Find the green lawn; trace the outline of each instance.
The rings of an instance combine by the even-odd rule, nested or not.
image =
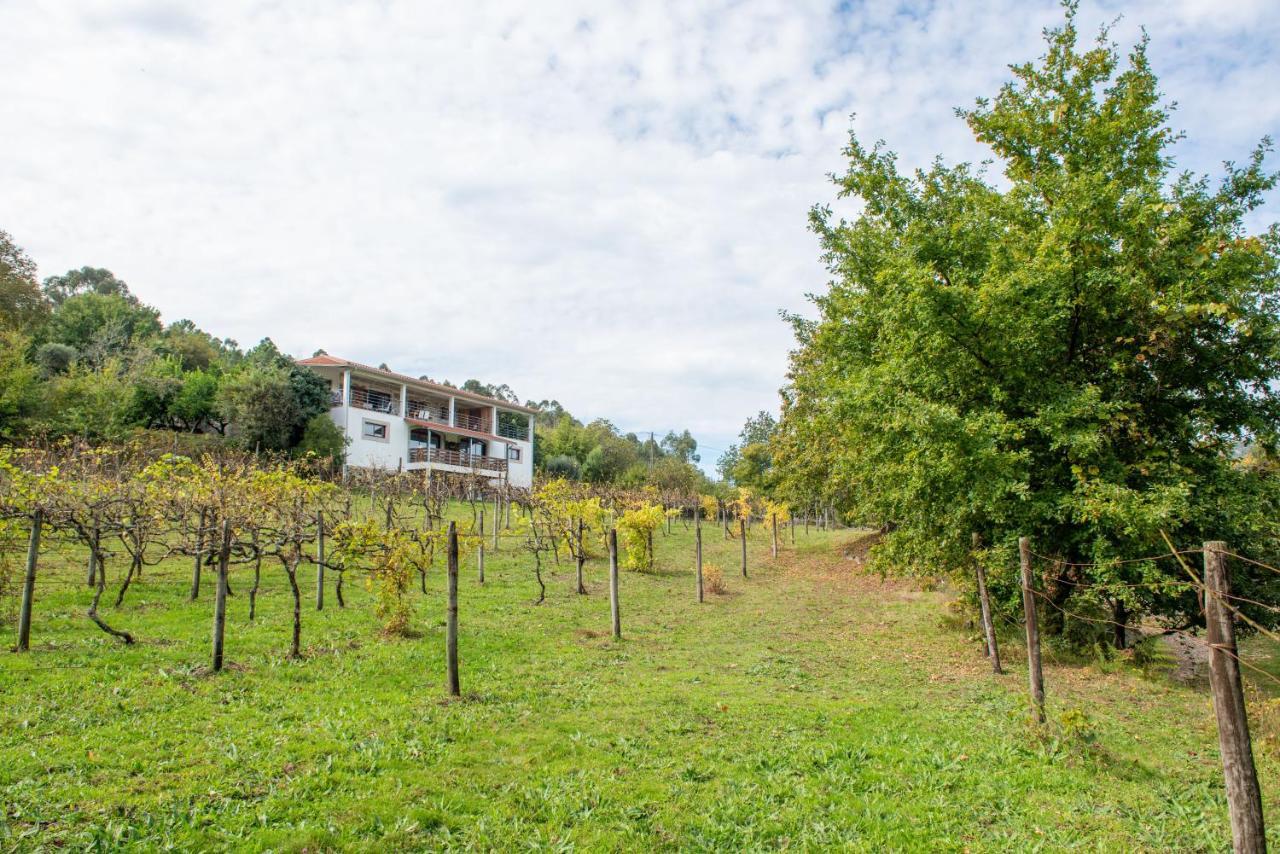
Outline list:
[[[1208,696],[1134,671],[1047,663],[1046,680],[1053,723],[1042,734],[1027,722],[1019,647],[1006,644],[1010,674],[993,678],[970,632],[950,628],[944,596],[858,575],[839,547],[852,533],[802,535],[773,563],[764,536],[752,541],[752,577],[737,574],[736,545],[707,529],[707,559],[724,567],[729,593],[695,603],[690,560],[692,533],[677,525],[675,535],[657,537],[659,571],[622,574],[623,641],[611,640],[604,562],[589,564],[590,596],[573,595],[572,567],[551,568],[547,602],[536,606],[531,561],[511,548],[487,560],[487,584],[479,587],[471,560],[463,566],[460,639],[463,700],[449,702],[444,694],[443,571],[415,598],[417,638],[381,638],[369,594],[355,578],[347,582],[348,608],[304,613],[304,661],[287,661],[289,599],[281,569],[268,565],[256,623],[248,622],[245,569],[235,569],[227,638],[228,671],[207,672],[212,585],[198,604],[185,603],[186,561],[150,569],[121,609],[104,609],[106,619],[139,635],[139,644],[124,648],[85,620],[79,555],[50,555],[28,656],[0,652],[0,848],[403,850],[428,848],[629,850],[798,848],[984,850],[1224,850],[1230,841]],[[1277,762],[1259,755],[1269,815],[1277,816]]]

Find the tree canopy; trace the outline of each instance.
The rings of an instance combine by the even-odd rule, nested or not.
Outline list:
[[[797,336],[773,458],[782,491],[829,495],[853,518],[892,528],[880,557],[922,571],[967,565],[972,533],[1003,550],[1024,534],[1058,561],[1056,581],[1069,582],[1077,564],[1145,555],[1165,549],[1163,531],[1182,544],[1224,538],[1240,549],[1275,550],[1269,480],[1259,467],[1242,465],[1237,452],[1246,441],[1268,455],[1274,448],[1280,404],[1274,383],[1278,364],[1277,228],[1250,235],[1245,221],[1278,179],[1264,164],[1268,139],[1217,182],[1176,170],[1172,147],[1176,139],[1143,40],[1124,57],[1104,30],[1092,45],[1081,45],[1071,5],[1063,25],[1046,33],[1047,52],[1039,61],[1013,66],[1013,78],[993,97],[959,113],[1002,171],[937,161],[909,174],[881,142],[869,147],[850,133],[847,170],[834,179],[840,195],[861,202],[861,214],[847,222],[820,205],[810,215],[833,281],[815,300],[817,320],[791,318]],[[1129,605],[1190,617],[1196,603],[1171,595]],[[1112,563],[1106,577],[1152,571],[1143,563],[1124,571]]]

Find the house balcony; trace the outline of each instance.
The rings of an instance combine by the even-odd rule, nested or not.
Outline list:
[[[393,392],[352,386],[350,394],[350,406],[370,411],[391,415],[400,415],[400,396],[398,391]],[[337,397],[341,398],[341,392],[337,392]]]
[[[463,408],[455,405],[452,416],[448,398],[406,397],[402,413],[400,390],[351,385],[347,404],[352,407],[391,416],[400,416],[417,421],[439,426],[445,432],[451,427],[517,441],[529,441],[531,422],[527,418],[523,422],[500,416],[495,425],[492,408],[488,407]],[[336,408],[345,405],[341,387],[330,390],[330,406]]]
[[[428,400],[408,398],[407,405],[406,417],[422,421],[430,422],[449,427],[449,406],[448,401]]]
[[[431,463],[466,468],[487,473],[505,474],[509,468],[506,460],[461,451],[419,447],[409,448],[409,463]]]
[[[472,412],[456,411],[453,426],[479,432],[492,434],[491,421],[486,410],[484,414]]]
[[[529,441],[528,425],[528,421],[524,424],[504,422],[500,417],[496,433],[500,437],[521,441]]]

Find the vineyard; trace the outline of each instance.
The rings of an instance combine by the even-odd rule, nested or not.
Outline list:
[[[991,677],[976,634],[939,626],[944,597],[859,575],[860,532],[831,529],[745,493],[735,499],[590,489],[554,480],[531,492],[482,490],[479,482],[370,471],[334,483],[298,464],[259,464],[231,453],[202,459],[61,447],[5,457],[5,628],[18,635],[27,548],[40,518],[27,652],[3,654],[0,783],[5,807],[0,846],[17,850],[56,845],[117,847],[386,848],[884,846],[1001,847],[1091,841],[1099,846],[1213,848],[1228,834],[1211,712],[1202,694],[1121,672],[1102,673],[1048,657],[1054,716],[1047,728],[1030,724],[1021,677]],[[611,602],[609,531],[617,532],[617,639]],[[450,610],[450,529],[456,542],[457,623]],[[1262,749],[1258,764],[1265,791],[1274,789],[1276,760]],[[459,696],[452,696],[447,649],[454,630]],[[1002,640],[1016,663],[1015,630]]]

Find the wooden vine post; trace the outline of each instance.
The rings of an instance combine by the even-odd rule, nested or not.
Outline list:
[[[975,565],[976,581],[980,604],[982,621],[987,652],[994,674],[1003,674],[995,633],[990,602],[986,584],[985,569],[981,561],[977,559],[976,554],[980,547],[981,543],[979,535],[975,532],[972,536],[972,549],[975,554]]]
[[[1217,724],[1233,841],[1234,852],[1266,852],[1266,843],[1260,790],[1251,748],[1251,740],[1239,667],[1233,617],[1226,599],[1231,595],[1226,559],[1226,543],[1221,541],[1204,542],[1204,573],[1207,640],[1210,653],[1210,681]]]
[[[322,611],[324,603],[324,591],[326,551],[324,520],[323,512],[317,512],[316,518],[317,536],[316,581],[316,611]]]
[[[576,592],[580,595],[586,595],[584,567],[586,559],[584,533],[585,524],[583,519],[579,518],[577,522],[576,533],[576,576],[577,587]]]
[[[223,668],[224,656],[224,642],[226,615],[226,601],[228,586],[228,573],[231,537],[229,521],[224,519],[222,523],[222,534],[218,560],[218,566],[212,636],[212,670],[219,673]]]
[[[1034,590],[1032,586],[1031,554],[1028,537],[1019,537],[1019,547],[1028,661],[1028,674],[1030,693],[1034,713],[1039,723],[1045,723],[1045,702],[1040,643]]]
[[[771,513],[771,520],[772,548],[772,559],[776,561],[778,554],[778,542],[777,519],[776,513]]]
[[[695,507],[694,514],[694,571],[698,579],[698,603],[703,599],[703,512]]]
[[[746,522],[745,518],[740,518],[741,562],[741,572],[743,577],[746,578],[748,574],[747,565],[747,537]]]
[[[460,697],[457,642],[458,632],[458,596],[459,552],[456,521],[451,521],[448,528],[447,563],[448,586],[447,601],[446,644],[446,655],[448,691],[451,696]]]
[[[611,528],[608,535],[609,557],[609,570],[610,600],[612,627],[612,634],[615,639],[622,639],[621,628],[619,596],[618,548],[616,528]]]
[[[478,577],[478,582],[483,585],[485,581],[485,510],[480,508],[478,520],[479,530],[477,555]],[[495,530],[496,528],[496,516],[495,518]]]
[[[40,541],[43,522],[43,511],[38,509],[33,515],[30,531],[20,609],[17,646],[16,651],[22,652],[29,651],[34,593]]]

